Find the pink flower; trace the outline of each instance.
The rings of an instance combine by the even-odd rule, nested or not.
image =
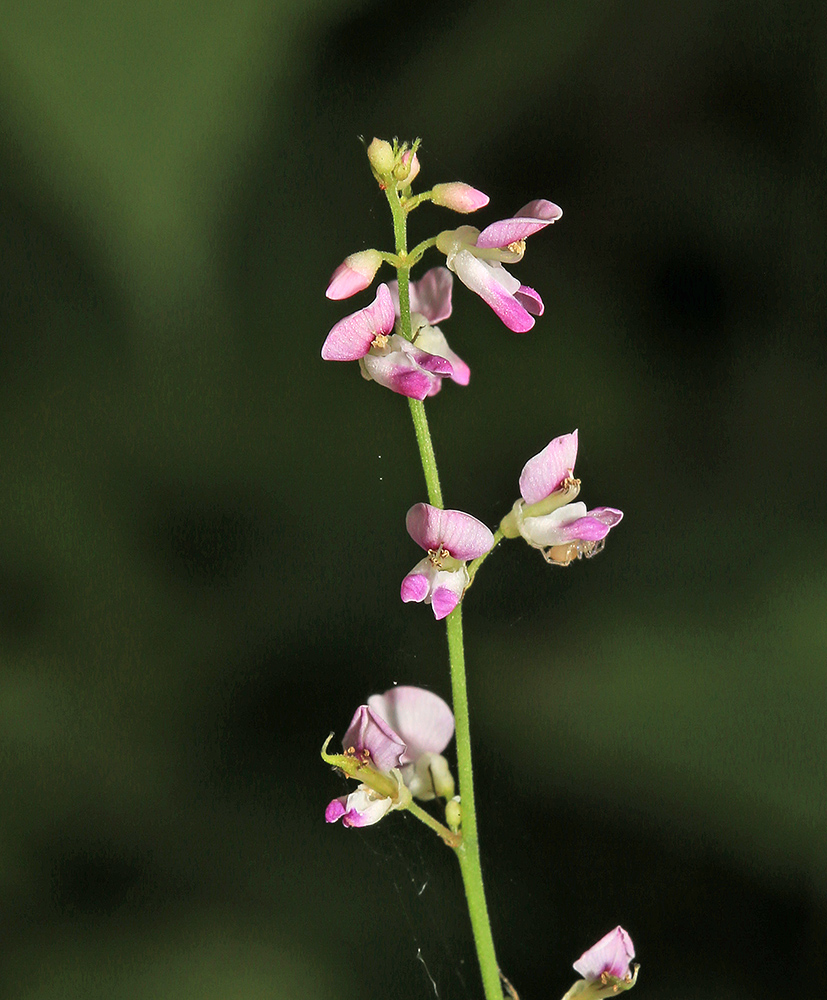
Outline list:
[[[401,598],[404,602],[424,602],[431,605],[435,617],[438,621],[451,613],[459,602],[469,582],[465,561],[476,558],[489,551],[494,543],[494,536],[487,527],[471,515],[455,510],[444,510],[420,502],[409,510],[406,519],[406,527],[412,539],[429,553],[402,581]]]
[[[540,549],[549,563],[566,566],[576,558],[590,557],[602,550],[607,534],[623,517],[622,511],[608,507],[600,507],[588,510],[583,502],[573,502],[579,493],[580,483],[573,475],[578,445],[577,430],[554,439],[541,452],[526,463],[520,477],[521,500],[516,502],[511,513],[504,518],[501,527],[506,537],[515,537],[519,534],[533,547]]]
[[[421,400],[440,391],[442,376],[453,376],[453,366],[446,358],[427,352],[398,334],[393,334],[395,315],[392,299],[387,285],[380,283],[374,302],[369,306],[339,321],[330,331],[322,348],[322,359],[344,361],[359,360],[363,376],[403,395]]]
[[[331,278],[325,294],[329,299],[336,300],[347,298],[368,287],[372,282],[382,262],[382,258],[378,251],[370,249],[350,255],[345,260],[334,272]]]
[[[376,778],[382,778],[386,788],[388,778],[392,778],[398,790],[403,783],[407,788],[407,800],[412,795],[425,799],[440,795],[453,796],[453,780],[441,755],[454,733],[454,718],[449,706],[436,694],[416,687],[400,686],[370,697],[367,704],[358,708],[343,739],[345,757],[340,759],[345,767],[353,766],[354,774],[366,778],[353,793],[331,800],[325,811],[325,820],[330,823],[341,819],[345,826],[367,826],[376,823],[389,811],[404,805],[405,797],[388,795],[373,786],[381,783]]]
[[[412,328],[412,343],[418,348],[449,361],[452,367],[450,378],[459,385],[468,385],[470,378],[470,368],[450,347],[443,333],[436,324],[451,316],[452,308],[452,296],[453,276],[447,268],[435,267],[426,272],[420,280],[409,284],[409,294]],[[397,320],[400,314],[397,281],[391,281],[388,285],[394,305]]]
[[[583,978],[569,992],[567,996],[587,997],[591,1000],[598,998],[612,996],[633,986],[636,981],[639,967],[635,965],[634,970],[630,970],[630,962],[635,956],[635,950],[630,936],[622,927],[618,926],[585,952],[572,966]]]
[[[436,246],[445,254],[448,268],[456,273],[463,283],[482,298],[496,313],[508,328],[515,332],[525,332],[534,326],[533,316],[543,315],[544,307],[541,297],[533,289],[522,285],[503,267],[503,263],[515,263],[522,259],[525,249],[525,240],[531,235],[560,218],[563,210],[547,200],[536,200],[523,207],[514,217],[494,223],[481,232],[472,226],[465,226],[439,234]]]

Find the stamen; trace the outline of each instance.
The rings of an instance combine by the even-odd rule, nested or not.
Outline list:
[[[522,255],[525,251],[525,239],[514,241],[507,246],[507,250],[513,253]]]
[[[441,546],[438,550],[428,549],[428,558],[434,566],[441,568],[445,559],[450,557],[450,551]]]
[[[382,349],[386,347],[389,339],[388,335],[380,333],[377,333],[371,345],[372,348]]]

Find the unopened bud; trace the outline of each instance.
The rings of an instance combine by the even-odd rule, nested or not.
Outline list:
[[[432,193],[432,201],[436,204],[460,213],[468,213],[476,211],[488,204],[490,198],[482,192],[462,182],[452,182],[444,184],[439,184],[434,187]]]
[[[409,186],[417,176],[420,170],[420,166],[418,158],[415,152],[408,150],[403,155],[393,171],[394,177],[404,186]]]
[[[371,165],[376,173],[387,175],[393,170],[395,161],[394,151],[392,146],[389,142],[374,137],[367,149],[367,154]]]
[[[350,255],[334,272],[331,278],[325,294],[329,299],[338,300],[349,297],[366,288],[371,284],[376,273],[382,262],[382,256],[378,251],[370,249]]]
[[[456,796],[446,803],[445,813],[446,823],[452,832],[456,833],[460,830],[462,818],[461,810],[460,797]]]

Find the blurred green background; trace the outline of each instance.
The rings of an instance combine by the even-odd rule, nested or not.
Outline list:
[[[627,512],[600,558],[559,571],[522,545],[508,544],[487,564],[465,604],[482,844],[501,966],[525,1000],[562,996],[580,952],[620,921],[633,935],[641,962],[640,998],[783,998],[822,982],[827,924],[827,628],[824,310],[827,22],[821,2],[434,2],[402,7],[331,0],[159,0],[6,2],[0,34],[0,510],[0,755],[5,803],[0,828],[1,994],[13,1000],[478,998],[475,962],[452,856],[416,823],[398,815],[365,832],[324,826],[323,806],[345,786],[317,757],[328,731],[343,733],[357,704],[399,681],[449,693],[443,631],[425,607],[399,605],[399,580],[419,557],[402,519],[425,495],[404,400],[361,380],[355,365],[322,364],[318,350],[332,323],[370,298],[332,304],[322,295],[331,271],[351,251],[390,244],[390,221],[356,136],[423,137],[421,187],[458,178],[486,190],[492,202],[474,221],[483,226],[542,196],[563,206],[563,220],[532,240],[518,276],[545,296],[547,312],[528,336],[510,335],[481,301],[457,286],[447,334],[474,373],[467,391],[449,384],[429,407],[448,502],[494,525],[513,504],[520,467],[552,437],[580,427],[582,500]],[[429,205],[411,219],[415,240],[459,222]]]

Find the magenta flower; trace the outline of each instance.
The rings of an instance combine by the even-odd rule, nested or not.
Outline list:
[[[404,602],[424,602],[431,605],[435,617],[438,621],[451,613],[459,602],[469,582],[466,561],[480,556],[489,551],[494,543],[494,536],[487,527],[471,515],[455,510],[443,510],[424,503],[418,503],[409,510],[406,519],[406,527],[412,539],[429,553],[402,581],[401,598]]]
[[[437,267],[426,272],[420,280],[409,284],[409,292],[412,328],[412,343],[418,348],[449,361],[452,367],[451,379],[459,385],[468,385],[470,378],[470,368],[450,347],[443,333],[436,324],[451,316],[452,308],[453,275],[447,268]],[[400,314],[397,280],[388,283],[397,320]]]
[[[521,500],[516,501],[511,512],[503,520],[500,527],[506,537],[522,536],[531,546],[541,550],[548,563],[567,566],[575,559],[592,556],[603,549],[608,532],[624,517],[621,511],[610,507],[600,507],[588,510],[583,502],[573,502],[579,493],[580,483],[573,475],[578,445],[577,431],[551,440],[544,450],[525,463],[520,479]]]
[[[453,376],[453,365],[446,358],[427,352],[398,334],[393,334],[395,315],[392,299],[387,285],[380,283],[374,302],[369,306],[340,320],[330,331],[322,348],[322,359],[344,361],[359,360],[363,376],[403,395],[421,400],[440,391],[442,376]]]
[[[635,956],[635,950],[630,936],[622,927],[618,926],[585,952],[572,966],[584,979],[575,985],[566,996],[587,996],[591,998],[607,997],[628,989],[635,984],[639,966],[635,965],[634,970],[630,970],[630,962]]]
[[[533,316],[543,315],[544,307],[541,297],[531,288],[524,286],[503,267],[503,263],[515,263],[522,259],[525,251],[525,240],[531,235],[560,218],[563,210],[547,200],[536,200],[523,207],[514,217],[494,223],[481,232],[472,226],[465,226],[439,234],[436,246],[445,255],[448,268],[456,273],[463,283],[482,298],[495,312],[508,328],[515,332],[526,332],[534,326]]]
[[[351,777],[365,778],[354,792],[331,801],[324,812],[328,824],[341,819],[346,827],[372,826],[392,809],[404,807],[412,794],[425,800],[438,794],[450,797],[453,793],[453,779],[441,754],[454,734],[454,719],[450,708],[437,694],[416,687],[401,686],[369,698],[369,703],[358,708],[343,739],[344,757],[331,757],[331,762],[340,764]]]

